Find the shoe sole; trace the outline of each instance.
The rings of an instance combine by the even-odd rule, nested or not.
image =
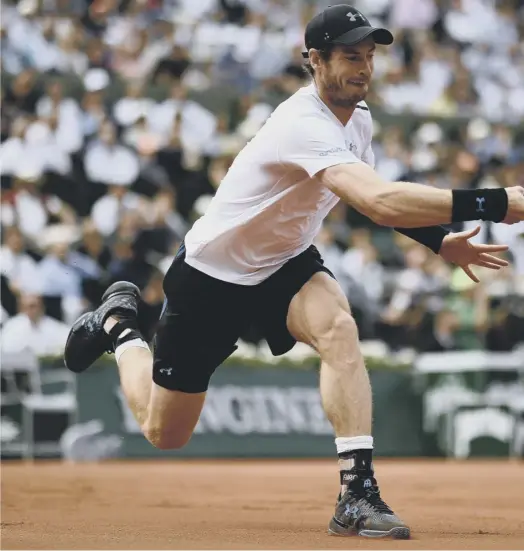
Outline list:
[[[328,528],[328,534],[330,535],[346,537],[354,536],[358,536],[370,538],[381,538],[404,539],[410,539],[410,529],[407,527],[394,527],[387,531],[363,529],[358,532],[354,531],[349,531],[340,526],[332,519]]]

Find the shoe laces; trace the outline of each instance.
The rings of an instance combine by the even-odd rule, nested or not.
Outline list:
[[[368,473],[359,473],[359,477],[349,485],[347,494],[357,501],[361,499],[365,500],[370,505],[379,513],[390,514],[394,514],[390,507],[382,500],[377,482],[374,476]],[[369,480],[372,484],[368,487],[364,486],[364,482]]]
[[[372,485],[370,488],[366,488],[362,487],[362,496],[377,512],[381,513],[390,514],[394,514],[390,507],[382,500],[376,479],[373,477],[368,477],[372,481]]]

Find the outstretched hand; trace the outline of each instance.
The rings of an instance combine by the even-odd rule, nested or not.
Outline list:
[[[508,250],[508,245],[498,245],[476,244],[470,242],[469,239],[475,236],[480,232],[481,225],[471,230],[448,234],[443,240],[439,254],[445,260],[461,267],[471,280],[478,284],[479,280],[469,267],[474,265],[496,270],[498,270],[502,267],[508,266],[508,262],[491,254]]]

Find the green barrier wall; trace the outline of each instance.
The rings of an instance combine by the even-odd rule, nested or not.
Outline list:
[[[104,365],[89,371],[78,378],[77,393],[79,412],[79,423],[96,419],[103,421],[105,435],[117,435],[123,438],[120,455],[130,457],[167,456],[202,457],[326,457],[334,455],[333,431],[322,410],[318,388],[318,375],[316,370],[304,370],[282,367],[251,368],[223,366],[215,373],[201,418],[191,442],[182,450],[170,452],[157,450],[146,441],[122,398],[115,365]],[[417,456],[423,454],[422,401],[411,389],[411,378],[408,373],[378,370],[370,372],[374,394],[374,434],[378,454],[390,456]]]
[[[295,365],[288,362],[272,367],[259,362],[238,359],[225,363],[213,376],[204,409],[195,434],[187,447],[179,451],[159,451],[149,444],[142,435],[122,396],[116,367],[112,358],[105,358],[97,365],[77,378],[64,369],[61,360],[41,362],[38,379],[56,381],[42,386],[43,396],[38,392],[28,395],[23,390],[32,376],[19,368],[15,377],[20,383],[20,390],[10,394],[2,393],[1,419],[2,457],[65,457],[78,460],[93,460],[111,457],[329,457],[334,453],[333,433],[322,410],[318,388],[318,369],[315,364]],[[491,354],[480,351],[420,355],[413,366],[395,366],[368,359],[367,363],[372,385],[374,406],[374,433],[377,455],[393,457],[448,456],[453,457],[524,456],[524,351],[507,354]],[[2,381],[9,375],[3,365]]]

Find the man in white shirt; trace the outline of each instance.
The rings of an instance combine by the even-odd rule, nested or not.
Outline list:
[[[183,447],[189,440],[202,410],[209,381],[215,369],[232,353],[242,328],[253,322],[263,332],[274,355],[285,353],[299,340],[312,346],[321,355],[320,390],[325,411],[334,429],[340,465],[341,492],[329,529],[332,534],[408,538],[410,530],[381,499],[372,466],[371,390],[359,344],[357,329],[344,294],[312,244],[325,217],[340,199],[382,225],[409,228],[402,231],[463,268],[473,278],[471,263],[497,269],[507,263],[490,254],[507,247],[469,244],[468,239],[475,231],[450,234],[438,225],[460,220],[485,219],[515,223],[524,220],[524,189],[515,187],[507,190],[447,191],[411,183],[383,181],[373,169],[372,120],[364,100],[372,74],[375,44],[389,44],[394,40],[389,30],[372,28],[366,18],[351,6],[341,5],[327,9],[309,22],[304,36],[313,82],[281,104],[236,158],[207,210],[189,232],[164,280],[166,303],[155,339],[154,358],[138,329],[136,318],[139,290],[128,282],[117,282],[107,290],[98,309],[81,317],[72,328],[65,351],[66,366],[77,373],[86,369],[107,349],[115,352],[124,394],[147,439],[161,449]]]
[[[21,295],[20,300],[20,313],[6,321],[2,329],[1,348],[3,353],[9,353],[14,354],[28,348],[32,350],[36,356],[42,357],[49,356],[55,356],[61,353],[66,341],[69,329],[66,324],[45,315],[41,297],[37,295]]]
[[[35,285],[38,285],[38,268],[37,264],[33,258],[24,251],[24,239],[22,234],[16,226],[7,226],[4,232],[4,239],[5,243],[0,247],[0,273],[6,277],[8,281],[10,289],[14,292],[30,292],[35,290]]]

